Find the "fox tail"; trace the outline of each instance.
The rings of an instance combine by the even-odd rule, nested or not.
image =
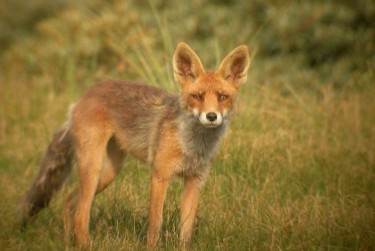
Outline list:
[[[34,216],[45,207],[47,207],[54,194],[60,189],[71,172],[73,164],[74,154],[74,150],[73,141],[68,122],[54,134],[53,138],[48,147],[41,163],[40,168],[29,191],[21,203],[20,207],[21,215],[21,225],[23,226]]]

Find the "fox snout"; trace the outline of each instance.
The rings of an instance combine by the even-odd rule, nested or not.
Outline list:
[[[195,114],[199,121],[202,125],[209,128],[213,128],[217,127],[221,125],[223,121],[223,115],[219,112],[215,112],[209,111],[211,112],[202,112],[199,114]]]
[[[217,120],[217,114],[212,112],[210,112],[206,114],[206,118],[211,122],[213,122]]]

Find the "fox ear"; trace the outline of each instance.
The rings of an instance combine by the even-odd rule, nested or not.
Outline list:
[[[248,49],[246,45],[242,45],[236,48],[225,57],[221,63],[218,71],[220,75],[237,88],[239,88],[242,83],[246,81],[247,77],[247,72],[250,64],[250,60],[248,52]]]
[[[176,81],[182,85],[190,82],[197,78],[200,74],[204,72],[204,69],[200,60],[196,53],[185,43],[179,43],[175,51],[173,59],[174,77]]]

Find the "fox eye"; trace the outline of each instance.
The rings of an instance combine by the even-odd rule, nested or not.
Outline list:
[[[220,100],[218,101],[223,101],[227,99],[228,97],[228,95],[220,94],[218,98]]]
[[[191,94],[191,95],[195,100],[202,101],[203,99],[203,95],[201,94]]]

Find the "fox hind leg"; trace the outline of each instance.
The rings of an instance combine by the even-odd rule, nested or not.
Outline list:
[[[98,187],[99,181],[103,168],[105,161],[105,148],[96,146],[97,147],[91,147],[82,152],[78,154],[77,159],[78,170],[79,184],[78,195],[77,203],[74,216],[75,228],[75,232],[77,241],[80,246],[89,246],[91,242],[88,229],[89,227],[90,211],[94,196]],[[91,143],[90,145],[95,145]]]
[[[106,188],[114,179],[116,175],[121,169],[125,154],[119,147],[113,137],[108,133],[102,131],[102,133],[93,133],[82,138],[76,137],[76,154],[78,174],[79,184],[79,188],[69,195],[65,212],[66,214],[66,227],[69,232],[70,222],[70,218],[74,218],[74,223],[76,240],[79,246],[91,246],[89,231],[90,210],[95,195]]]
[[[126,152],[121,149],[119,144],[116,141],[114,137],[112,137],[109,141],[107,145],[107,153],[106,157],[104,161],[104,165],[100,176],[99,183],[97,188],[96,193],[97,194],[104,190],[109,184],[111,184],[119,172],[122,170],[124,162],[126,156]]]
[[[124,160],[126,156],[126,153],[120,147],[114,138],[112,137],[107,144],[106,153],[103,160],[102,167],[96,187],[95,194],[97,194],[104,190],[115,178],[120,171],[123,167]],[[74,218],[79,201],[80,188],[79,190],[78,188],[71,192],[66,201],[65,209],[64,226],[67,240],[69,240],[72,226],[72,222]]]

